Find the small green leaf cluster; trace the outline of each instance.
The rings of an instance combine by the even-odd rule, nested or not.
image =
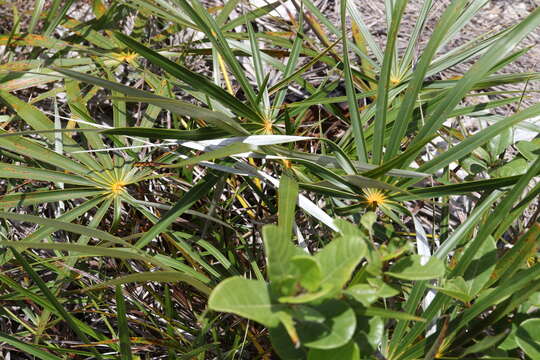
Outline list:
[[[385,317],[422,320],[418,317],[371,306],[379,300],[399,295],[399,291],[383,281],[383,275],[406,280],[428,280],[444,276],[446,269],[440,260],[432,257],[425,261],[420,255],[404,256],[383,274],[383,263],[378,250],[369,240],[365,230],[343,220],[334,220],[339,233],[335,238],[313,255],[293,243],[289,227],[295,210],[286,202],[281,202],[279,225],[267,225],[263,227],[262,234],[266,258],[266,270],[268,281],[235,276],[222,281],[212,292],[209,299],[209,309],[232,313],[257,322],[270,329],[270,339],[274,349],[283,359],[332,359],[339,353],[342,359],[360,359],[361,347],[363,356],[373,355],[382,334],[375,330],[384,324],[382,317],[371,315],[378,312]],[[281,183],[279,196],[295,202],[297,186],[293,180],[284,175]],[[370,224],[373,213],[368,213],[363,224]],[[362,269],[355,271],[363,263]]]

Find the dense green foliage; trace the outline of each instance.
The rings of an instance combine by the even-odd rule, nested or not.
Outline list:
[[[398,35],[407,0],[385,0],[388,28],[384,48],[365,24],[356,2],[341,0],[338,23],[323,14],[311,0],[287,1],[298,10],[290,19],[274,18],[279,1],[260,7],[232,0],[214,8],[197,0],[61,1],[35,0],[33,13],[23,14],[12,8],[8,32],[0,35],[0,147],[0,299],[0,341],[12,358],[67,359],[391,359],[540,359],[540,264],[538,260],[540,139],[515,141],[513,130],[540,131],[532,120],[540,115],[540,104],[524,107],[530,82],[540,79],[539,73],[500,74],[500,70],[528,52],[517,45],[540,25],[540,7],[517,24],[497,33],[493,32],[448,50],[450,43],[489,0],[453,0],[441,14],[422,51],[418,51],[434,1],[424,0],[414,29],[406,43]],[[462,76],[446,79],[444,73],[462,64],[473,64]],[[73,15],[73,6],[88,10],[87,17]],[[501,117],[499,109],[510,105],[514,111]],[[479,124],[474,129],[463,125],[464,118]],[[521,92],[505,88],[511,84],[523,86]],[[262,31],[269,22],[276,31]]]

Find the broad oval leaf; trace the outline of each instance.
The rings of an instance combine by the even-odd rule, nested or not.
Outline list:
[[[489,174],[495,177],[507,177],[520,175],[526,172],[528,167],[528,163],[525,159],[521,158],[517,158],[496,169]]]
[[[463,277],[467,285],[467,294],[471,297],[476,296],[484,287],[489,281],[497,261],[497,249],[496,244],[492,236],[489,236],[482,244],[476,253],[471,263],[467,269]]]
[[[299,304],[318,301],[319,302],[333,292],[333,286],[327,283],[322,286],[320,290],[313,292],[304,293],[296,296],[284,296],[279,298],[278,300],[283,303]]]
[[[320,282],[322,277],[321,268],[319,264],[314,257],[307,255],[301,256],[294,256],[291,261],[299,279],[301,285],[306,289],[310,291],[316,291],[319,287]]]
[[[280,323],[277,312],[286,310],[287,306],[279,303],[271,297],[270,285],[260,280],[251,280],[236,276],[222,281],[211,293],[208,304],[210,309],[223,312],[233,313],[258,322],[268,327],[277,327]]]
[[[356,329],[356,316],[352,308],[343,301],[332,299],[314,308],[326,317],[324,323],[310,322],[299,322],[296,327],[302,344],[307,347],[317,349],[334,349],[345,345],[352,337]]]
[[[308,354],[308,360],[327,360],[331,359],[350,360],[360,360],[360,350],[357,344],[353,342],[350,342],[345,345],[341,347],[335,349],[327,350],[315,349],[311,349]]]
[[[383,340],[384,334],[384,321],[381,317],[375,316],[368,317],[366,316],[358,316],[358,325],[357,330],[354,337],[355,342],[361,347],[362,352],[362,356],[366,357],[372,354],[376,350]]]
[[[527,160],[532,161],[536,160],[536,159],[540,154],[540,139],[535,139],[532,141],[521,141],[517,143],[516,142],[516,147],[518,150]]]
[[[267,257],[268,271],[267,269],[268,276],[271,282],[279,282],[283,280],[287,277],[296,273],[296,269],[291,259],[296,256],[305,256],[305,252],[293,244],[290,238],[288,239],[278,226],[274,225],[265,225],[262,230],[266,257]]]
[[[386,274],[393,277],[406,280],[427,280],[442,277],[445,273],[445,266],[443,262],[437,258],[429,257],[429,260],[425,261],[426,257],[419,255],[410,255],[412,256],[404,257],[395,263]]]
[[[444,287],[430,287],[438,291],[458,300],[464,303],[468,303],[475,297],[469,293],[470,289],[468,285],[462,277],[458,276],[447,281]]]
[[[332,284],[335,290],[341,289],[350,279],[350,277],[357,266],[365,255],[367,250],[365,241],[360,232],[355,233],[342,230],[343,235],[335,239],[314,256],[321,266],[322,273],[321,286],[327,283]],[[341,230],[345,228],[344,222],[336,221]]]
[[[536,318],[532,319],[529,319],[523,322],[517,330],[515,338],[517,343],[522,350],[532,359],[540,359],[540,318]]]
[[[270,339],[274,350],[281,359],[294,360],[306,360],[306,355],[305,350],[301,347],[297,347],[292,341],[284,326],[280,325],[279,327],[271,328],[269,330]]]
[[[346,294],[350,296],[363,305],[367,307],[376,301],[379,297],[377,294],[377,289],[373,287],[368,284],[358,284],[350,287],[346,290]]]

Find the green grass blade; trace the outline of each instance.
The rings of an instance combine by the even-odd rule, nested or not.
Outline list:
[[[131,3],[138,5],[132,7],[136,9],[142,8],[145,11],[147,11],[155,16],[161,17],[161,18],[171,22],[172,23],[181,25],[183,27],[197,29],[197,26],[187,19],[185,15],[172,5],[168,2],[160,1],[137,0],[133,0],[129,2],[124,3],[128,6],[131,6]]]
[[[367,44],[367,46],[372,52],[377,59],[378,63],[382,64],[384,55],[383,52],[375,39],[372,35],[369,29],[363,20],[361,15],[353,1],[347,1],[347,9],[351,17],[358,26],[363,38]]]
[[[497,225],[506,217],[511,210],[513,205],[521,196],[523,192],[527,187],[531,179],[540,173],[540,156],[530,167],[526,173],[522,175],[514,187],[510,190],[487,220],[485,224],[480,229],[477,236],[470,244],[453,270],[451,275],[454,276],[462,275],[469,266],[476,252],[483,242],[493,231],[497,229]]]
[[[296,30],[296,36],[293,43],[286,66],[283,72],[283,77],[286,78],[290,77],[293,73],[296,66],[298,62],[304,39],[303,27],[304,25],[304,18],[302,13],[299,13],[298,26]],[[278,91],[272,103],[274,110],[272,115],[275,117],[277,116],[279,112],[284,100],[287,93],[287,89],[283,88],[282,90]]]
[[[98,208],[90,221],[87,226],[90,228],[97,228],[107,213],[112,203],[119,197],[115,198],[107,197],[103,202]],[[91,237],[85,235],[81,235],[77,240],[77,244],[82,245],[87,245]],[[37,241],[38,237],[33,235],[38,234],[38,230],[31,235],[22,241]],[[75,256],[73,259],[69,259],[65,262],[70,266],[74,266],[78,260]],[[56,220],[64,221],[64,214]],[[43,230],[52,228],[45,227]],[[52,233],[54,230],[53,228],[50,232]]]
[[[165,168],[175,168],[184,167],[197,164],[203,161],[216,160],[214,159],[222,158],[248,152],[253,150],[257,147],[244,143],[233,143],[233,144],[220,148],[216,150],[207,152],[201,155],[197,156],[184,160],[177,162],[179,163],[172,164],[160,165],[160,167]]]
[[[43,130],[47,131],[56,129],[54,124],[42,111],[35,107],[6,92],[0,90],[0,98],[10,107],[29,125],[36,130]],[[45,137],[51,144],[55,144],[58,134],[61,142],[59,143],[70,149],[70,151],[83,150],[81,146],[66,133],[45,132],[40,135]],[[100,170],[101,168],[100,164],[87,154],[83,153],[79,153],[72,156],[86,165],[86,166],[95,170]]]
[[[132,259],[150,263],[160,267],[170,268],[162,263],[159,258],[148,255],[135,253],[132,249],[120,248],[109,248],[98,246],[83,245],[67,243],[40,243],[30,242],[8,241],[0,241],[0,246],[10,247],[25,250],[29,248],[43,249],[47,249],[70,252],[78,253],[77,257],[90,256],[100,256],[124,259]]]
[[[121,284],[141,282],[159,282],[161,283],[166,282],[170,283],[177,282],[184,282],[193,286],[204,294],[207,295],[211,293],[211,289],[198,280],[189,275],[174,271],[157,271],[153,272],[148,272],[136,273],[118,277],[91,287],[85,288],[84,291],[91,291],[105,287],[121,285]]]
[[[414,69],[413,76],[406,91],[405,95],[395,122],[392,128],[392,132],[390,137],[391,141],[388,142],[384,160],[387,161],[396,155],[401,144],[401,140],[404,136],[411,119],[413,112],[417,105],[417,100],[422,89],[423,83],[430,64],[445,36],[455,21],[460,11],[466,4],[467,0],[458,0],[451,3],[442,16],[439,22],[434,30],[426,47],[422,53],[420,60]]]
[[[67,184],[86,186],[86,187],[93,186],[98,186],[99,184],[86,178],[75,175],[65,173],[58,171],[8,164],[4,163],[0,163],[0,173],[2,174],[2,178],[21,179],[28,179],[38,181],[44,181],[56,183],[59,182]]]
[[[423,148],[432,138],[428,140],[408,147],[406,151],[381,165],[362,174],[367,177],[373,178],[377,178],[382,176],[386,174],[391,174],[392,169],[400,168],[411,156],[411,154],[415,154]],[[412,181],[411,179],[411,183],[417,182],[416,180]]]
[[[448,92],[444,99],[434,111],[426,117],[425,126],[421,128],[418,134],[412,142],[417,142],[422,140],[426,137],[432,135],[447,119],[449,114],[469,91],[481,80],[491,73],[494,66],[498,63],[526,36],[540,24],[540,8],[536,8],[527,18],[517,25],[503,37],[496,41],[490,48],[485,55],[474,64],[461,80],[459,80],[454,88]]]
[[[50,36],[65,17],[66,14],[73,4],[74,0],[69,0],[64,2],[60,8],[62,1],[58,0],[55,0],[47,12],[47,16],[45,20],[45,24],[44,28],[43,35]]]
[[[502,195],[498,192],[494,192],[481,203],[477,207],[464,223],[458,227],[451,237],[450,236],[433,255],[442,260],[451,251],[466,240],[468,235],[472,232],[485,215],[488,210],[490,210],[495,201]],[[425,330],[425,324],[415,324],[411,330],[406,334],[407,321],[400,321],[397,324],[389,346],[392,353],[391,359],[397,358],[395,355],[403,351],[414,342],[417,337]],[[415,312],[424,297],[427,290],[427,282],[422,281],[415,284],[404,306],[404,312]],[[423,316],[429,321],[433,320],[444,303],[441,296],[437,296],[432,302],[428,308],[424,311]]]
[[[451,277],[463,274],[470,264],[476,252],[483,242],[497,227],[496,225],[507,215],[515,201],[519,198],[531,179],[540,171],[540,157],[530,168],[528,172],[524,175],[519,177],[519,180],[512,190],[508,192],[506,196],[487,220],[481,227],[475,238],[469,245],[450,275]],[[403,349],[407,348],[421,332],[422,328],[415,327],[404,337],[401,340],[397,339],[401,344],[396,348]],[[426,319],[434,316],[447,300],[440,296],[437,296],[428,309],[424,312]],[[422,294],[424,290],[420,290],[417,294]],[[493,197],[498,196],[498,194],[494,194]]]
[[[33,158],[74,173],[81,176],[90,175],[93,171],[93,169],[84,166],[63,155],[57,153],[44,147],[35,141],[21,137],[16,134],[8,133],[1,129],[0,134],[0,147],[24,156],[28,156]]]
[[[463,243],[467,235],[471,233],[475,226],[482,221],[482,218],[495,202],[497,200],[504,194],[499,191],[494,191],[481,202],[467,218],[466,221],[453,231],[451,236],[436,250],[433,256],[442,260],[446,258],[450,252],[457,248],[461,244]]]
[[[26,354],[34,356],[42,360],[61,360],[62,358],[53,355],[47,352],[42,350],[38,347],[27,343],[26,342],[22,342],[13,337],[6,334],[0,333],[0,341],[10,345]]]
[[[32,16],[28,25],[28,30],[26,31],[30,34],[34,33],[34,31],[38,22],[39,21],[43,11],[44,6],[46,2],[45,0],[35,0],[33,8]]]
[[[320,61],[320,59],[324,56],[330,51],[339,43],[339,38],[329,46],[319,53],[312,59],[295,72],[283,79],[274,85],[269,89],[269,94],[271,95],[283,88],[291,82],[299,78],[301,74],[310,68],[315,64]]]
[[[435,186],[430,188],[421,188],[410,190],[409,194],[397,195],[394,199],[402,201],[407,201],[430,198],[442,196],[446,196],[468,194],[474,192],[492,191],[514,185],[521,179],[521,175],[517,175],[517,176],[471,181],[448,185]]]
[[[80,94],[79,82],[75,81],[66,81],[66,90],[69,100],[69,105],[73,118],[83,120],[90,124],[95,123],[82,100],[76,101]],[[94,149],[104,148],[105,146],[102,138],[99,133],[91,131],[85,131],[84,134],[89,146]],[[115,167],[109,154],[101,153],[97,153],[96,157],[103,167],[109,171]],[[98,127],[78,122],[79,129],[95,129]]]
[[[120,360],[132,360],[132,355],[131,346],[128,321],[126,314],[126,306],[124,297],[121,286],[117,284],[115,293],[116,303],[116,311],[118,323],[118,329],[120,344]]]
[[[432,173],[466,156],[478,147],[486,143],[507,129],[512,127],[525,120],[538,116],[540,113],[540,104],[536,104],[522,111],[503,120],[489,126],[477,133],[468,137],[455,146],[450,148],[443,154],[438,156],[419,167],[418,171],[423,172]]]
[[[56,71],[66,76],[68,76],[83,82],[89,83],[122,93],[128,95],[124,100],[127,101],[137,101],[149,103],[168,110],[179,115],[188,116],[205,120],[218,127],[222,128],[232,134],[240,135],[248,133],[235,120],[222,113],[196,106],[186,102],[174,99],[162,97],[148,92],[139,90],[113,82],[85,74],[65,69],[55,68]]]
[[[497,304],[501,301],[523,289],[537,285],[540,277],[540,264],[537,264],[532,267],[519,273],[504,284],[496,288],[488,295],[481,298],[470,308],[465,310],[461,316],[451,323],[452,333],[456,333],[464,327],[466,326],[481,313]],[[538,228],[540,225],[535,224]]]
[[[94,197],[102,195],[109,191],[105,190],[84,188],[75,189],[69,189],[51,190],[30,192],[26,193],[22,192],[4,195],[0,197],[0,208],[15,208],[17,207],[35,205],[45,203],[50,203],[60,201]]]
[[[245,14],[236,18],[225,24],[221,28],[222,32],[227,32],[232,30],[236,27],[241,25],[245,25],[267,14],[282,4],[278,1],[277,1],[263,6],[248,12]],[[219,14],[217,21],[222,14]],[[226,6],[229,4],[227,2]]]
[[[466,24],[470,22],[474,17],[490,0],[472,0],[468,6],[457,20],[452,28],[449,32],[447,39],[441,46],[443,46],[455,36]]]
[[[239,115],[247,118],[253,121],[258,120],[262,122],[263,120],[260,114],[240,101],[237,98],[221,88],[202,75],[200,75],[172,61],[143,45],[126,35],[116,32],[115,37],[131,49],[135,51],[155,65],[171,74],[180,80],[192,86],[198,90],[203,92],[214,99],[218,101]]]
[[[408,67],[410,67],[413,62],[413,58],[415,49],[419,44],[419,40],[420,36],[426,25],[426,22],[428,19],[432,5],[432,0],[425,0],[423,3],[416,20],[414,28],[400,63],[400,67],[397,75],[401,76],[406,73]],[[427,51],[424,48],[423,52]],[[416,72],[416,66],[415,69]]]
[[[227,20],[234,9],[235,9],[239,2],[239,0],[230,0],[226,1],[222,9],[216,18],[216,23],[221,26],[224,26]]]
[[[289,150],[282,147],[273,147],[274,150],[279,154],[291,160],[300,159],[314,162],[322,166],[330,168],[341,168],[340,161],[336,156],[332,156],[316,154],[312,154],[298,151]],[[389,175],[401,177],[409,177],[418,179],[425,178],[431,174],[421,173],[409,170],[402,170],[394,168],[388,171]],[[373,170],[377,168],[377,166],[356,161],[350,161],[350,164],[358,171],[364,172]]]
[[[256,109],[256,95],[245,74],[245,71],[235,57],[233,52],[229,46],[228,42],[221,30],[214,20],[209,16],[208,12],[198,0],[192,0],[191,4],[186,0],[174,0],[186,13],[189,17],[206,35],[213,45],[219,52],[231,70],[240,85],[252,107]]]
[[[259,41],[257,35],[254,31],[251,23],[247,22],[246,25],[247,26],[249,39],[251,50],[253,66],[254,70],[259,93],[257,96],[257,105],[261,99],[263,103],[262,113],[266,114],[270,114],[270,101],[267,87],[263,87],[265,75],[264,74],[264,66],[258,42]]]
[[[120,238],[112,235],[107,232],[101,230],[89,228],[85,226],[57,220],[49,219],[37,216],[22,214],[9,213],[5,212],[0,212],[0,218],[18,221],[28,222],[43,225],[54,228],[58,230],[62,230],[79,234],[94,238],[100,239],[112,243],[126,245],[131,246]]]
[[[208,253],[218,260],[221,265],[226,269],[229,274],[233,276],[236,275],[240,275],[240,273],[236,270],[234,266],[221,251],[214,246],[210,243],[206,241],[201,239],[195,243],[205,249]]]
[[[93,209],[101,203],[105,201],[106,195],[102,195],[94,198],[83,203],[71,209],[64,212],[63,214],[56,218],[57,221],[61,221],[65,223],[69,223],[82,216]],[[38,242],[47,237],[58,229],[52,227],[42,226],[37,230],[20,241]]]
[[[354,85],[348,54],[348,38],[344,35],[347,34],[346,23],[346,11],[347,1],[343,0],[341,3],[341,17],[343,40],[343,58],[346,92],[349,108],[352,126],[358,159],[361,162],[368,163],[368,158],[364,134],[363,131],[363,126],[358,108],[358,102],[356,98],[356,91]]]
[[[305,16],[315,17],[315,19],[327,28],[333,34],[337,37],[343,37],[343,32],[332,23],[332,21],[319,10],[316,4],[309,0],[302,1],[302,5],[306,7],[311,13],[305,12]],[[376,69],[380,69],[380,65],[374,61],[366,54],[353,44],[350,44],[353,51],[365,61]],[[298,6],[295,7],[300,11]]]
[[[354,164],[344,151],[338,145],[331,141],[326,139],[321,139],[331,150],[334,155],[338,165],[342,169],[349,175],[353,175],[358,174]]]
[[[208,140],[227,137],[228,133],[218,128],[211,127],[207,127],[191,130],[164,129],[160,128],[130,127],[132,128],[113,128],[100,131],[100,133],[107,135],[119,135],[134,136],[153,139],[172,139],[196,141],[204,140]]]
[[[59,314],[61,317],[85,344],[90,344],[90,340],[77,324],[72,317],[57,299],[55,295],[50,291],[46,284],[27,262],[22,255],[20,255],[14,248],[10,248],[18,262],[24,269],[40,289],[46,298]],[[90,347],[91,350],[97,359],[102,359],[100,353],[94,347]]]
[[[192,188],[166,213],[160,218],[158,222],[140,238],[135,245],[135,247],[140,249],[150,243],[153,239],[166,230],[169,225],[176,220],[179,216],[193,205],[197,201],[198,201],[209,192],[212,187],[216,184],[219,179],[219,177],[212,175],[207,175],[204,180],[202,180]]]
[[[540,235],[540,226],[534,223],[532,227],[528,232],[524,234],[513,244],[512,248],[505,253],[498,261],[488,284],[489,286],[498,281],[505,282],[507,281],[518,271],[531,255],[534,256],[535,251]]]
[[[283,237],[286,239],[292,239],[294,220],[295,222],[295,212],[298,195],[298,184],[290,175],[284,174],[281,177],[278,192],[278,225]]]
[[[540,194],[540,183],[537,183],[523,198],[512,210],[500,225],[494,233],[494,238],[500,239],[504,233],[508,230],[514,221],[524,214],[524,212],[533,200],[534,201]]]
[[[421,322],[427,322],[424,318],[407,313],[403,312],[395,311],[374,306],[366,308],[362,315],[375,317],[375,316],[384,318],[388,318],[397,320],[401,320]]]
[[[403,13],[409,0],[396,0],[391,16],[392,21],[388,32],[387,41],[383,62],[377,88],[376,110],[374,126],[373,144],[372,149],[373,155],[372,162],[375,164],[380,164],[383,156],[384,136],[389,99],[390,80],[394,60],[398,33]]]

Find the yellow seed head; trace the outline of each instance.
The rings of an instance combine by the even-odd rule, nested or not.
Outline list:
[[[115,59],[119,61],[120,62],[130,62],[137,58],[138,54],[134,52],[128,51],[124,51],[119,54],[114,55]]]
[[[118,181],[116,182],[111,184],[111,185],[110,189],[113,196],[117,196],[118,195],[123,191],[126,184],[122,181]]]
[[[381,191],[378,189],[371,189],[369,188],[364,190],[366,202],[370,207],[377,207],[377,206],[385,204],[387,202],[387,198],[385,194]]]
[[[267,134],[272,134],[273,132],[273,123],[270,121],[268,120],[264,122],[264,133]]]
[[[285,159],[281,160],[283,161],[284,167],[289,169],[292,168],[292,164],[290,160]]]
[[[401,81],[400,77],[399,77],[395,75],[391,75],[390,77],[390,81],[392,85],[396,85],[400,83]]]

